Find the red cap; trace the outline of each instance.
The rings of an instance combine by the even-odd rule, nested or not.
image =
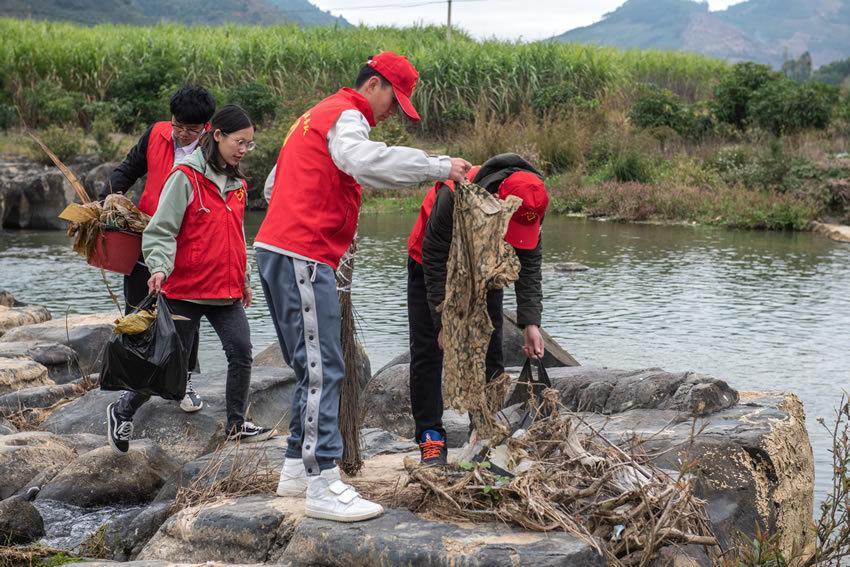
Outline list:
[[[522,199],[522,204],[509,221],[505,239],[509,244],[518,249],[528,250],[536,248],[539,242],[540,226],[549,202],[549,198],[543,181],[536,175],[527,171],[518,171],[507,177],[501,184],[499,188],[499,198],[504,199],[510,195],[514,195]]]
[[[407,117],[414,122],[419,121],[420,117],[410,100],[419,76],[417,71],[407,58],[390,51],[383,51],[369,60],[367,64],[377,71],[392,85],[395,97],[399,105]]]

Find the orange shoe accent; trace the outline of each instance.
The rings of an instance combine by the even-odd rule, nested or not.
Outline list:
[[[437,458],[440,456],[442,450],[445,446],[445,440],[427,440],[419,443],[419,445],[422,451],[422,459],[425,461]]]

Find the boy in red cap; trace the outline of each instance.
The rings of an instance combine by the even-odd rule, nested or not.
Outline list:
[[[444,300],[448,258],[453,229],[454,185],[451,181],[436,184],[426,196],[408,242],[409,253],[407,290],[410,345],[410,387],[412,411],[416,426],[414,439],[419,444],[422,464],[446,464],[447,454],[446,433],[443,427],[442,371],[443,355],[441,315],[436,309]],[[481,166],[471,168],[466,177],[502,199],[512,194],[521,197],[523,204],[510,220],[505,239],[515,249],[521,265],[519,277],[515,284],[517,303],[517,323],[523,330],[525,355],[534,359],[544,355],[543,339],[539,328],[542,314],[542,246],[540,240],[540,228],[548,203],[548,196],[540,173],[528,162],[516,154],[501,154],[490,159]],[[488,312],[494,328],[486,356],[486,380],[504,373],[502,346],[503,290],[490,290],[487,296]]]
[[[399,106],[410,121],[420,119],[410,100],[419,74],[405,57],[387,51],[370,58],[360,71],[354,89],[344,88],[320,102],[295,121],[283,143],[274,173],[268,211],[255,240],[256,256],[262,285],[284,358],[296,374],[297,388],[293,398],[288,445],[277,493],[282,496],[306,495],[306,516],[347,522],[369,519],[384,512],[380,505],[361,498],[352,487],[342,482],[335,460],[342,456],[342,441],[338,426],[340,386],[345,372],[340,337],[340,312],[334,271],[354,239],[361,201],[361,184],[379,187],[401,187],[434,180],[461,179],[471,165],[463,159],[430,155],[416,148],[392,147],[368,139],[370,128],[392,116]]]

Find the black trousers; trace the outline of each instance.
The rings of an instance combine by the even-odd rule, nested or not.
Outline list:
[[[139,305],[144,298],[148,295],[148,280],[152,276],[141,258],[136,263],[133,270],[130,275],[124,275],[123,284],[125,303],[125,314],[131,313],[135,307]],[[198,360],[199,342],[199,324],[197,325],[191,351],[189,352],[188,367],[192,373],[200,373]]]
[[[416,425],[414,441],[419,442],[423,432],[427,430],[435,430],[445,437],[446,433],[442,421],[443,412],[442,379],[443,353],[437,342],[438,331],[433,321],[428,303],[423,270],[422,266],[412,258],[408,258],[407,304],[408,308],[410,355],[410,393],[412,413]],[[489,291],[487,297],[488,313],[494,328],[487,351],[485,377],[488,382],[495,376],[500,376],[504,371],[502,339],[503,315],[503,289]]]
[[[249,324],[241,300],[228,305],[205,305],[179,300],[169,300],[169,306],[173,314],[185,317],[190,320],[175,320],[175,327],[185,348],[197,340],[198,326],[201,317],[206,317],[219,337],[228,362],[225,392],[225,399],[227,418],[227,432],[233,427],[239,427],[244,422],[251,377],[252,349]],[[138,409],[149,400],[150,396],[126,390],[118,400],[116,414],[124,420],[131,420]]]

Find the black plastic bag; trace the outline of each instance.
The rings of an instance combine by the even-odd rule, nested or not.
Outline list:
[[[521,403],[525,404],[526,410],[518,428],[527,429],[534,420],[545,416],[546,412],[542,406],[542,395],[544,390],[553,387],[541,358],[533,359],[527,358],[520,373],[514,390],[506,403],[505,407]],[[536,365],[536,374],[533,366]],[[530,403],[533,397],[534,403]],[[537,411],[532,411],[535,407]]]
[[[187,358],[165,297],[160,294],[147,296],[133,312],[148,308],[156,302],[156,318],[151,326],[141,334],[115,334],[106,345],[100,379],[101,390],[129,390],[144,394],[172,400],[182,400],[185,395],[187,376]]]

